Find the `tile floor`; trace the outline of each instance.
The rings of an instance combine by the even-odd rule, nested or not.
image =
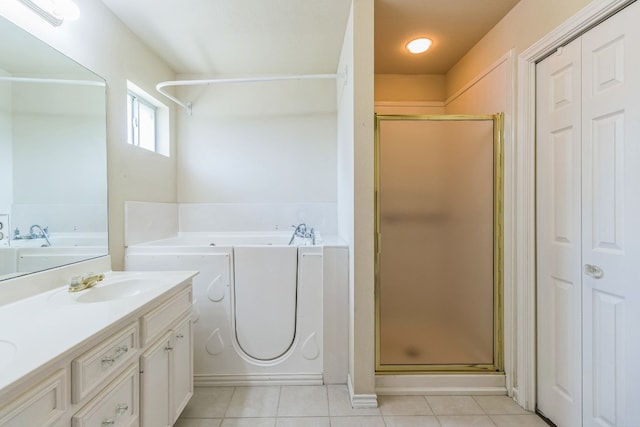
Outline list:
[[[194,395],[174,427],[379,427],[411,427],[415,426],[438,427],[548,427],[541,418],[522,409],[507,396],[378,396],[379,408],[371,409],[351,409],[347,387],[340,385],[322,386],[213,387],[196,388]]]

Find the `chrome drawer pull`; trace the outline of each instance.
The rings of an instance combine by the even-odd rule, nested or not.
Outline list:
[[[586,264],[585,263],[584,270],[585,274],[596,279],[601,279],[604,275],[604,273],[602,269],[596,265]]]
[[[128,410],[129,409],[128,404],[124,403],[120,403],[122,404],[118,404],[116,408],[116,415],[119,416],[125,414]]]
[[[113,355],[111,356],[106,356],[102,358],[102,365],[105,366],[110,366],[114,364],[118,359],[125,355],[128,351],[128,346],[121,346],[116,348]]]
[[[175,338],[182,339],[184,338],[184,335],[182,334],[179,334],[175,336],[177,337]]]
[[[103,427],[112,426],[116,424],[116,422],[115,418],[116,418],[124,414],[128,411],[129,407],[127,403],[121,403],[116,406],[115,415],[113,418],[109,418],[105,419],[101,422]]]

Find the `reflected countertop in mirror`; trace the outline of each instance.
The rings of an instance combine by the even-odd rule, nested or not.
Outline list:
[[[108,254],[107,213],[106,114],[105,83],[103,79],[12,23],[0,17],[0,141],[0,230],[0,280],[6,279]]]

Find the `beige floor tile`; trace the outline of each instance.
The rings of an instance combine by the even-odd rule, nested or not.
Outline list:
[[[384,419],[386,427],[440,427],[440,424],[435,416],[385,416]]]
[[[275,417],[277,413],[280,391],[280,386],[270,386],[266,387],[236,387],[226,411],[225,417],[233,418],[246,417]]]
[[[492,415],[490,416],[494,423],[498,427],[548,427],[547,423],[541,418],[536,415],[532,414],[530,415]]]
[[[386,427],[382,417],[378,416],[348,416],[346,417],[331,417],[331,427]]]
[[[495,425],[488,416],[484,415],[460,415],[456,416],[439,416],[437,417],[442,427],[495,427]]]
[[[223,419],[205,418],[180,418],[174,426],[175,427],[219,427]]]
[[[433,413],[427,402],[423,396],[379,396],[378,399],[380,411],[383,415],[433,415]]]
[[[223,420],[221,427],[275,427],[276,418],[228,418]]]
[[[278,418],[276,421],[276,427],[330,427],[330,417],[292,417],[290,418]]]
[[[473,396],[473,398],[487,414],[514,414],[525,415],[529,413],[519,406],[514,400],[507,396]]]
[[[193,396],[182,413],[181,418],[220,418],[224,417],[225,412],[230,401],[235,387],[196,387]]]
[[[426,396],[426,400],[433,411],[434,415],[484,415],[485,413],[479,405],[474,400],[471,396]]]
[[[356,409],[352,408],[349,393],[346,385],[327,385],[328,394],[329,410],[331,416],[376,416],[381,414],[378,408],[362,409]]]
[[[329,416],[327,390],[325,386],[281,386],[280,399],[278,410],[278,417],[296,417],[313,416],[324,417]]]

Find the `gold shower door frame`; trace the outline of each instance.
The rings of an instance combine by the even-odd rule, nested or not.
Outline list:
[[[494,373],[503,372],[503,186],[503,128],[504,116],[502,112],[494,115],[376,115],[375,126],[375,234],[374,238],[375,246],[375,323],[376,373],[380,374],[417,373]],[[381,364],[381,313],[380,264],[381,242],[380,205],[380,164],[381,142],[380,128],[382,121],[493,121],[493,363],[483,364]]]

